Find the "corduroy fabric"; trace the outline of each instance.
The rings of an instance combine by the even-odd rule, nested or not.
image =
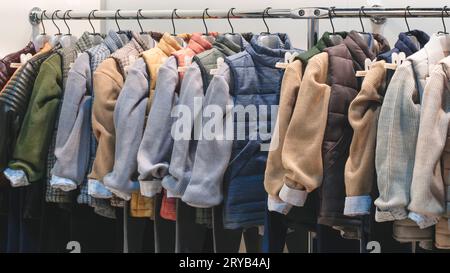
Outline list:
[[[380,61],[373,64],[365,77],[360,91],[350,105],[348,112],[348,116],[349,122],[353,129],[353,136],[350,148],[349,156],[345,166],[345,186],[347,199],[344,214],[351,216],[358,215],[369,214],[372,203],[370,197],[375,179],[375,153],[378,118],[382,103],[385,90],[386,69],[384,68],[385,62]],[[351,208],[347,204],[351,198],[364,198],[364,196],[368,197],[356,206]]]

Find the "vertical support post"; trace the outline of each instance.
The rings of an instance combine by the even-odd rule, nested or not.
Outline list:
[[[311,19],[307,19],[307,27],[308,31],[307,32],[307,45],[308,49],[312,48],[317,42],[318,41],[319,29],[319,19],[313,18],[309,18]]]
[[[32,26],[31,39],[29,40],[33,41],[35,37],[37,37],[40,33],[40,20],[36,14],[33,12],[37,12],[41,11],[41,9],[36,7],[32,9],[29,14],[29,21]]]
[[[315,233],[310,231],[308,231],[308,253],[314,253],[314,241]]]

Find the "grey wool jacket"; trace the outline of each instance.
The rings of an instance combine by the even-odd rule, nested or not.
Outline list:
[[[185,136],[194,136],[194,124],[200,122],[199,116],[201,112],[204,93],[213,77],[210,73],[211,69],[217,69],[217,57],[224,58],[239,52],[248,43],[240,36],[240,44],[235,43],[221,34],[213,44],[213,48],[201,53],[194,57],[194,64],[189,67],[184,77],[180,90],[180,95],[164,92],[156,93],[154,104],[150,117],[148,136],[144,137],[139,154],[139,169],[142,178],[149,176],[153,178],[154,190],[150,192],[151,197],[161,191],[161,178],[162,185],[171,197],[181,198],[189,182],[196,153],[197,141],[192,139],[175,139],[172,143],[171,128],[167,124],[175,122],[174,118],[170,119],[171,109],[175,106],[172,116],[177,118],[179,110],[189,109],[192,114],[189,118],[190,128],[183,128]],[[175,128],[180,127],[174,124]],[[155,145],[155,141],[160,145]]]
[[[214,115],[210,118],[203,118],[202,124],[202,128],[207,124],[223,124],[223,135],[215,135],[212,139],[201,138],[198,143],[191,176],[187,187],[181,200],[193,207],[204,208],[209,208],[219,205],[223,200],[223,178],[231,157],[233,141],[229,136],[233,136],[233,99],[230,94],[231,72],[228,64],[223,64],[219,69],[217,74],[213,78],[207,90],[203,105],[205,107],[212,105],[220,107],[224,115]]]
[[[142,195],[146,196],[145,192],[146,188],[139,185],[137,171],[138,167],[137,158],[139,148],[144,132],[146,120],[146,115],[153,99],[156,79],[160,77],[160,72],[162,63],[167,60],[168,56],[172,53],[182,48],[177,43],[167,32],[160,41],[154,48],[144,52],[143,57],[137,61],[130,69],[122,90],[118,98],[114,114],[114,119],[116,138],[115,157],[113,170],[102,179],[107,188],[116,193],[120,193],[124,199],[130,199],[132,193],[141,190]]]
[[[411,201],[411,193],[415,192],[412,186],[414,167],[416,155],[416,146],[419,128],[421,105],[427,79],[431,74],[440,60],[445,57],[444,52],[450,49],[450,40],[446,35],[434,34],[424,48],[407,58],[405,62],[397,68],[388,88],[385,97],[380,113],[377,134],[376,158],[377,181],[380,194],[374,203],[377,207],[376,216],[376,221],[389,221],[411,219],[415,221],[420,227],[424,228],[437,220],[414,212],[408,213],[408,207]]]

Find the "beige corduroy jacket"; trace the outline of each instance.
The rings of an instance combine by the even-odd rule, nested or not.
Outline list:
[[[378,119],[385,91],[386,70],[384,66],[386,61],[379,61],[372,65],[364,79],[360,91],[350,105],[348,115],[349,122],[354,131],[349,156],[346,163],[345,170],[345,180],[346,196],[344,214],[350,216],[369,214],[372,202],[371,196],[370,196],[375,178],[375,154],[377,133]]]

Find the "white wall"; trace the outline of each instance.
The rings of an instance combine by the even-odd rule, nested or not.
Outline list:
[[[130,1],[106,0],[15,0],[13,1],[2,1],[0,12],[0,32],[2,36],[0,43],[0,57],[21,48],[30,40],[31,27],[28,21],[28,13],[34,6],[50,10],[59,9],[64,10],[71,9],[81,11],[89,11],[93,9],[99,9],[103,4],[106,9],[167,9],[202,9],[206,8],[217,9],[228,9],[232,7],[244,9],[264,8],[269,6],[273,8],[284,8],[313,6],[360,7],[361,5],[370,6],[375,2],[386,7],[405,7],[409,5],[415,7],[443,7],[447,1],[443,0],[430,0],[426,1],[412,0],[398,0],[394,1],[382,0],[337,0],[333,1],[319,0],[248,0],[244,1],[240,0],[166,0],[160,1],[136,0]],[[287,32],[296,47],[301,48],[306,48],[306,20],[278,19],[269,19],[269,25],[272,32]],[[403,19],[389,19],[383,29],[383,33],[393,46],[397,38],[398,33],[407,29]],[[265,30],[263,22],[256,19],[235,19],[233,23],[237,32],[260,32]],[[423,19],[409,19],[411,28],[417,28],[432,33],[443,29],[439,18]],[[184,32],[203,31],[202,21],[197,19],[181,20],[176,21],[177,32]],[[170,20],[146,20],[144,24],[145,30],[164,31],[171,31],[171,25]],[[358,18],[353,19],[334,19],[336,30],[361,30]],[[221,20],[207,20],[210,31],[227,32],[229,28],[226,19]],[[90,28],[87,21],[70,21],[72,32],[77,35]],[[137,22],[133,21],[120,21],[122,28],[138,30]],[[332,30],[328,20],[320,20],[320,31]],[[46,21],[47,33],[56,33],[55,29],[50,21]],[[105,29],[116,29],[114,21],[105,22]],[[366,30],[371,30],[371,25],[369,19],[364,19]],[[66,29],[62,21],[57,21],[62,31],[66,33]],[[100,25],[94,20],[97,30]],[[447,21],[450,29],[450,17]]]
[[[2,39],[0,41],[0,57],[22,48],[30,41],[30,38],[32,29],[28,19],[28,12],[34,7],[39,7],[42,9],[52,10],[59,9],[64,11],[69,9],[78,10],[91,10],[100,8],[100,0],[16,0],[10,1],[2,0],[0,10],[0,31]],[[90,30],[90,27],[87,21],[82,21],[76,22],[72,21],[68,24],[71,27],[72,33],[78,35],[85,30]],[[45,21],[46,32],[50,34],[56,33],[56,29],[50,21]],[[64,34],[68,31],[62,21],[56,21]],[[99,27],[99,23],[94,22],[98,29]],[[50,16],[52,13],[46,13]]]
[[[315,6],[322,6],[351,7],[370,6],[376,3],[386,7],[405,7],[409,5],[413,7],[442,7],[448,3],[448,1],[442,0],[398,0],[394,1],[390,0],[336,0],[332,1],[322,0],[229,0],[193,0],[189,1],[173,0],[154,1],[142,0],[128,1],[128,2],[117,0],[105,0],[105,5],[107,9],[137,9],[141,8],[146,9],[202,9],[206,8],[215,9],[228,9],[232,7],[243,9],[247,8],[250,9],[270,7],[275,8],[289,8]],[[270,19],[268,22],[271,32],[287,32],[296,47],[301,48],[306,48],[306,20],[278,19]],[[399,32],[406,31],[406,26],[403,19],[389,19],[382,32],[388,39],[392,46],[396,41]],[[417,28],[425,31],[430,34],[442,29],[442,25],[439,18],[425,19],[408,19],[411,29]],[[244,32],[248,31],[257,32],[266,31],[262,21],[254,19],[241,19],[233,21],[236,32]],[[183,32],[203,31],[203,25],[201,20],[193,20],[181,20],[176,23],[178,33]],[[358,18],[352,19],[335,19],[334,23],[336,30],[360,30],[361,28]],[[170,20],[147,20],[145,24],[146,30],[165,31],[171,31],[171,25]],[[210,31],[224,32],[229,31],[227,20],[207,20]],[[331,31],[331,27],[328,20],[320,20],[320,31]],[[138,29],[137,23],[133,21],[129,22],[123,21],[121,24],[122,28]],[[366,30],[371,30],[371,25],[369,19],[364,19]],[[116,29],[114,22],[108,22],[107,27]],[[450,17],[447,24],[450,30]]]

